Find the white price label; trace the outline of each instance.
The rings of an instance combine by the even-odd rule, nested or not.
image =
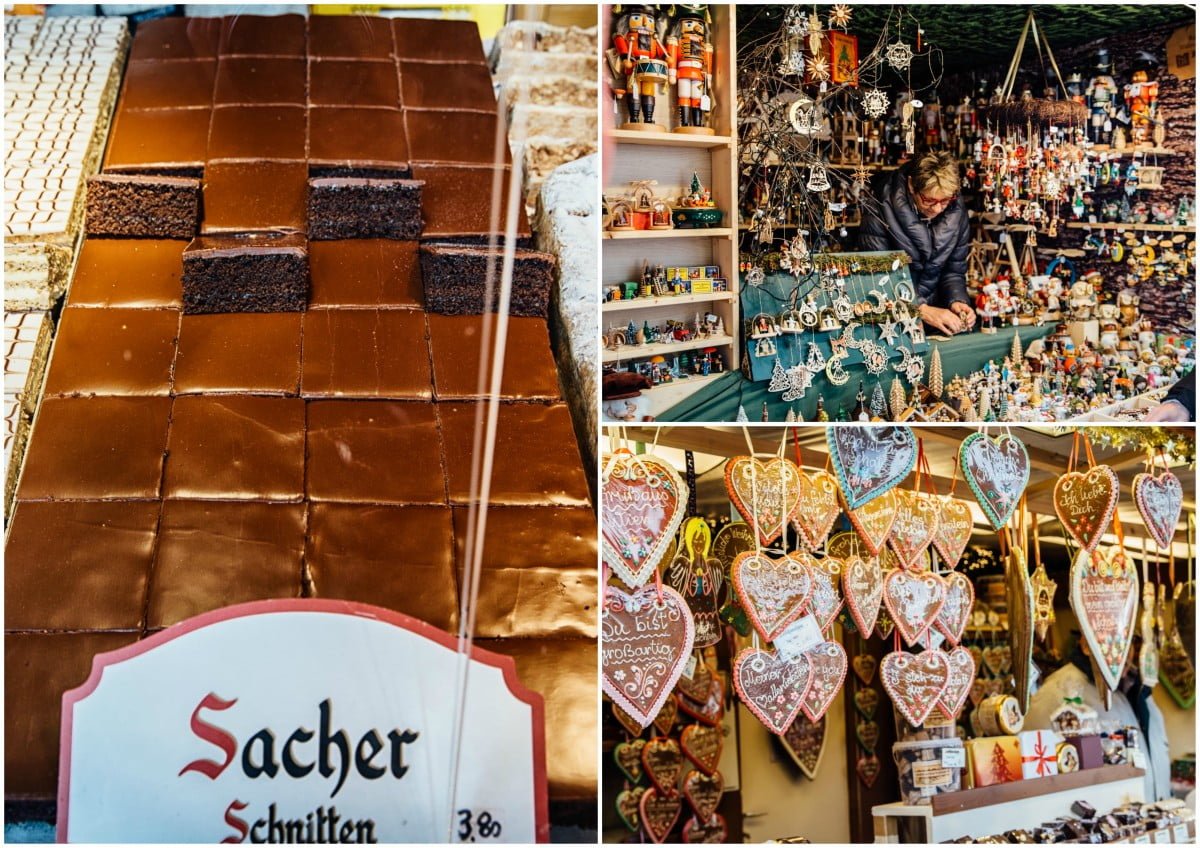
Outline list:
[[[1174,839],[1177,844],[1186,843],[1189,838],[1187,825],[1185,823],[1181,823],[1174,826],[1172,830]]]
[[[787,627],[785,631],[774,640],[774,645],[781,657],[787,660],[793,660],[824,641],[824,637],[813,615],[806,615],[797,620]]]
[[[1151,840],[1149,834],[1143,834],[1138,836],[1133,840],[1135,844],[1150,844]]]
[[[684,665],[682,676],[689,680],[693,679],[697,664],[697,658],[695,654],[689,656],[687,663]]]
[[[961,747],[951,747],[943,749],[941,757],[941,763],[943,767],[965,767],[965,749]]]
[[[927,649],[936,650],[946,641],[946,637],[939,631],[932,627],[929,627],[921,638],[921,642]]]
[[[703,95],[701,98],[701,102],[700,106],[701,110],[707,112],[711,110],[711,98],[707,95]]]
[[[1132,765],[1137,768],[1146,768],[1146,757],[1143,751],[1139,749],[1130,749]]]
[[[1152,842],[1157,844],[1160,843],[1170,843],[1170,837],[1168,831],[1164,830],[1155,830],[1152,834]]]

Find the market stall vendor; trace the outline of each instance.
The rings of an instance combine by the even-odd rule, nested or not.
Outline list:
[[[911,271],[916,291],[915,304],[924,323],[940,332],[952,335],[969,330],[977,319],[966,290],[966,272],[970,241],[967,210],[958,195],[960,177],[958,161],[948,152],[928,152],[896,170],[887,173],[873,185],[872,193],[862,198],[863,218],[858,245],[860,251],[902,250],[912,258]]]

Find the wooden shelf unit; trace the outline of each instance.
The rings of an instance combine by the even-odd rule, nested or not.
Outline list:
[[[629,280],[640,280],[643,264],[668,267],[716,265],[733,291],[707,294],[641,298],[603,303],[603,334],[611,325],[672,320],[691,322],[697,311],[718,314],[724,323],[726,336],[667,345],[622,346],[618,351],[603,349],[601,361],[608,363],[663,355],[669,359],[682,352],[709,347],[720,348],[726,371],[740,368],[737,219],[738,180],[736,146],[736,13],[734,4],[711,5],[714,58],[711,125],[715,135],[672,133],[677,117],[674,85],[656,99],[655,121],[665,128],[662,132],[614,129],[605,130],[606,152],[612,156],[604,189],[606,198],[627,194],[632,180],[656,179],[655,195],[671,202],[686,192],[696,172],[724,214],[722,228],[603,232],[602,242],[602,291]],[[692,377],[644,391],[649,415],[660,414],[712,380]],[[618,105],[623,119],[624,103]]]
[[[1195,233],[1196,226],[1142,223],[1106,222],[1100,223],[1078,222],[1068,222],[1064,225],[1069,228],[1080,229],[1114,230],[1119,232],[1125,230],[1176,233]]]

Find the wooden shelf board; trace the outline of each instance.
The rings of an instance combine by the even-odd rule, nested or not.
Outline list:
[[[686,387],[690,389],[697,389],[709,382],[711,382],[727,373],[727,371],[723,371],[719,373],[713,373],[707,376],[701,375],[693,375],[683,379],[661,384],[650,388],[641,390],[644,394],[646,392],[653,393],[660,390],[675,387]]]
[[[1171,156],[1177,153],[1174,149],[1142,147],[1138,148],[1128,146],[1122,150],[1115,150],[1109,145],[1093,145],[1085,150],[1092,152],[1115,154],[1119,156],[1138,154],[1148,154],[1166,156]]]
[[[708,347],[722,347],[736,345],[736,340],[732,337],[727,335],[710,337],[684,342],[678,342],[663,344],[625,345],[618,349],[614,350],[605,349],[602,353],[602,361],[606,363],[652,357],[656,355],[673,356],[677,353],[700,349]]]
[[[605,131],[606,137],[618,143],[651,146],[709,149],[729,146],[734,142],[730,136],[692,134],[665,132],[647,132],[617,129]]]
[[[1072,773],[1012,782],[932,796],[932,812],[934,816],[960,812],[1060,792],[1079,790],[1090,786],[1141,777],[1145,774],[1144,770],[1125,765],[1117,765],[1077,771]]]
[[[1182,233],[1195,232],[1195,226],[1183,226],[1163,224],[1146,224],[1118,222],[1088,223],[1090,222],[1068,222],[1064,225],[1069,228],[1078,229],[1129,230]]]
[[[727,238],[733,235],[733,230],[729,228],[691,229],[615,231],[604,231],[605,240],[622,240],[688,238]]]
[[[737,296],[732,292],[714,292],[709,294],[668,295],[656,297],[639,297],[628,300],[619,300],[609,301],[602,304],[602,311],[606,313],[665,306],[670,306],[710,302],[715,302],[735,300]]]

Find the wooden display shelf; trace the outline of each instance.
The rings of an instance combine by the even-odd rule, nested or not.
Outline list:
[[[678,353],[710,347],[721,347],[734,345],[737,341],[731,336],[725,335],[700,338],[685,342],[660,343],[637,345],[625,345],[615,350],[605,349],[602,354],[602,361],[606,363],[646,358],[661,355],[668,357]]]
[[[1119,231],[1128,230],[1179,233],[1193,233],[1197,230],[1195,226],[1162,224],[1113,222],[1093,223],[1079,221],[1081,222],[1066,222],[1065,227],[1075,229],[1090,229],[1113,230]]]
[[[602,304],[602,312],[615,312],[654,307],[682,305],[712,302],[731,301],[737,299],[737,294],[726,291],[703,294],[675,295],[668,295],[653,297],[638,297],[633,299],[608,301]]]
[[[647,392],[660,394],[672,388],[686,388],[689,393],[698,389],[704,385],[724,375],[727,371],[705,375],[691,375],[684,379],[679,379],[653,386],[649,389],[641,389],[643,393]]]
[[[1147,154],[1165,156],[1171,156],[1177,153],[1174,149],[1145,147],[1134,147],[1128,146],[1121,150],[1115,150],[1109,145],[1093,145],[1085,150],[1091,152],[1115,154],[1119,156],[1138,154]]]
[[[1145,771],[1128,765],[1114,765],[1033,779],[1016,781],[984,787],[934,795],[931,800],[932,812],[934,816],[977,809],[988,806],[1061,792],[1077,790],[1097,785],[1135,778],[1144,778]]]
[[[617,130],[605,131],[605,137],[615,142],[648,146],[678,147],[710,149],[730,146],[733,140],[730,136],[677,133],[667,131],[661,132],[626,130]]]
[[[873,171],[889,171],[896,170],[900,167],[899,165],[877,164],[866,164],[867,168]],[[843,170],[852,171],[861,166],[854,164],[840,164],[826,163],[826,167],[833,170]]]
[[[729,228],[697,228],[693,229],[644,230],[622,231],[604,231],[604,238],[615,240],[668,239],[673,238],[728,238],[733,235],[733,230]]]

